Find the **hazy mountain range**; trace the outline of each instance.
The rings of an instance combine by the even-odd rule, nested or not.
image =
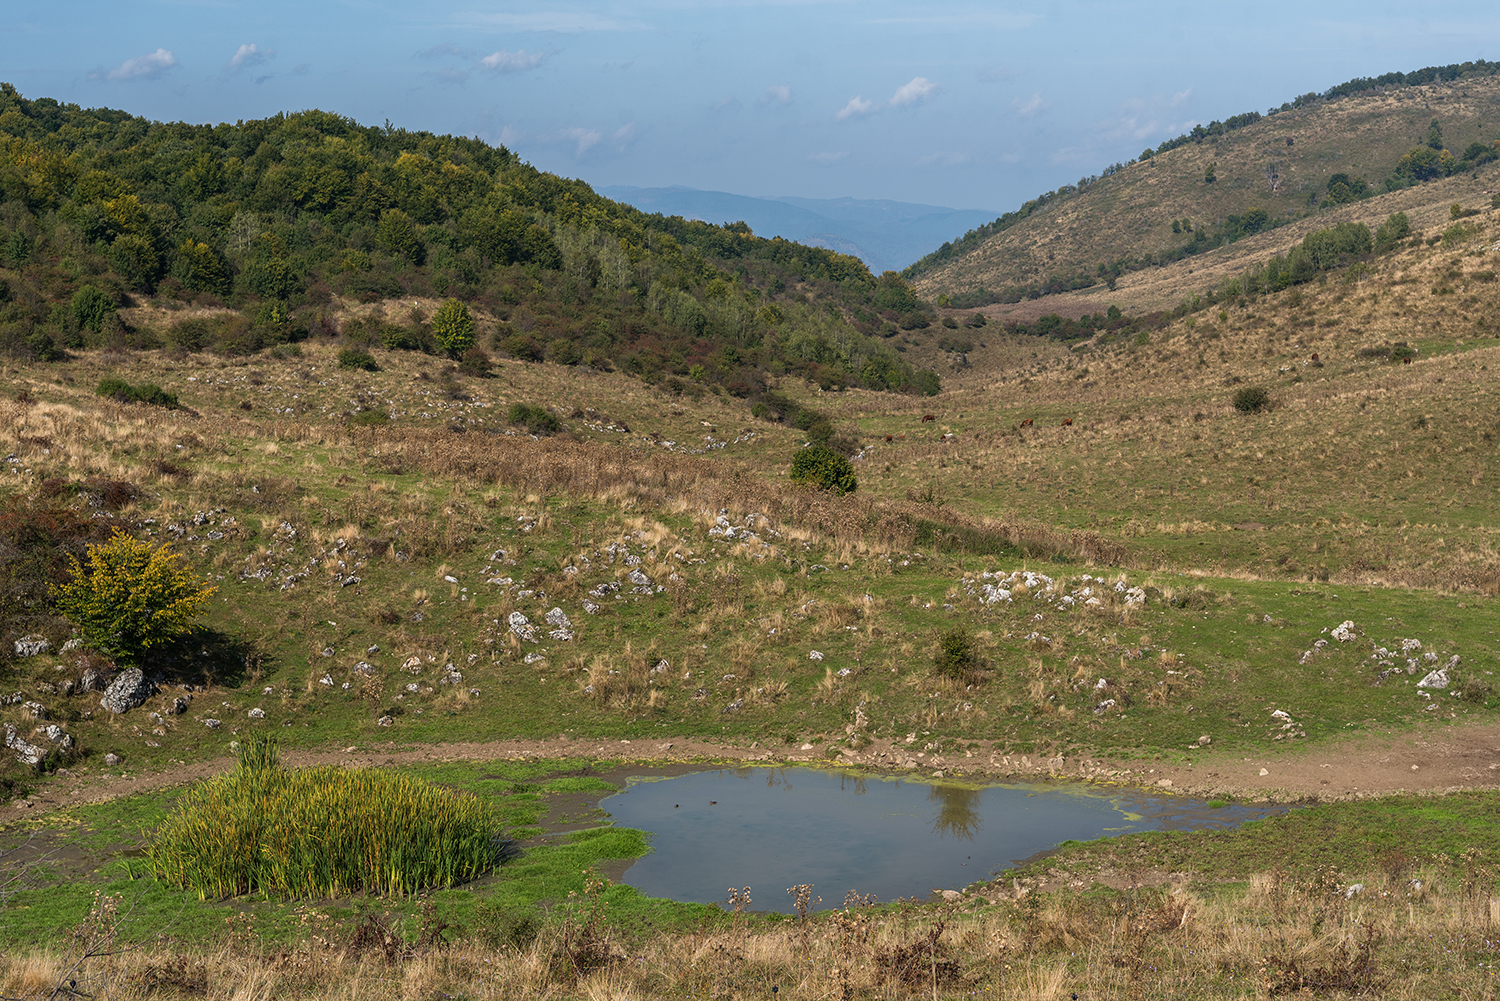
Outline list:
[[[765,198],[676,186],[660,188],[614,186],[595,189],[602,195],[644,210],[717,224],[744,220],[757,236],[782,238],[857,256],[875,273],[901,269],[971,229],[993,221],[999,213],[991,210],[962,209],[885,200],[821,199],[790,197]]]

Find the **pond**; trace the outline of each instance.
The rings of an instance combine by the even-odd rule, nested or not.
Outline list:
[[[624,790],[599,801],[617,824],[651,832],[652,853],[629,864],[621,881],[648,895],[698,903],[725,902],[728,887],[752,887],[753,910],[794,911],[788,887],[812,883],[823,908],[841,906],[847,890],[876,895],[882,902],[967,886],[1066,841],[1148,831],[1223,828],[1284,811],[1284,807],[1232,805],[1211,807],[1204,802],[1140,791],[1113,792],[1082,784],[976,785],[797,768],[733,768],[671,776],[628,776]]]

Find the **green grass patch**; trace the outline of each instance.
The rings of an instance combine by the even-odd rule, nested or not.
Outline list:
[[[1500,796],[1492,792],[1465,792],[1436,797],[1396,796],[1353,802],[1322,804],[1224,830],[1185,832],[1154,832],[1065,845],[1060,852],[1003,875],[1010,876],[1036,875],[1053,868],[1083,873],[1112,867],[1120,871],[1155,870],[1186,873],[1218,881],[1234,881],[1276,870],[1291,872],[1331,869],[1355,879],[1384,874],[1398,880],[1424,869],[1436,875],[1465,876],[1463,853],[1477,851],[1471,858],[1492,859],[1500,856],[1500,827],[1494,824]]]

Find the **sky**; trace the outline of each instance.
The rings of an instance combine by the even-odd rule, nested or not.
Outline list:
[[[0,77],[29,97],[116,108],[154,119],[218,123],[318,107],[369,124],[468,135],[508,147],[534,166],[594,185],[685,186],[750,195],[884,199],[1002,212],[1214,119],[1268,107],[1357,77],[1500,56],[1500,3],[1463,0],[1438,4],[1271,0],[1245,5],[1196,2],[1000,2],[852,0],[404,0],[107,0],[7,0],[0,24]]]

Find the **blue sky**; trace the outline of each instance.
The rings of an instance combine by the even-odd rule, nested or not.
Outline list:
[[[615,2],[311,0],[114,0],[107,2],[8,0],[0,37],[0,76],[26,95],[121,109],[156,119],[219,123],[315,107],[371,123],[472,135],[510,147],[539,168],[603,185],[682,185],[754,195],[879,198],[1002,211],[1210,120],[1269,106],[1355,77],[1500,55],[1500,3],[1304,3],[1271,0],[1245,5],[1175,2],[888,2],[884,0],[619,0]]]

